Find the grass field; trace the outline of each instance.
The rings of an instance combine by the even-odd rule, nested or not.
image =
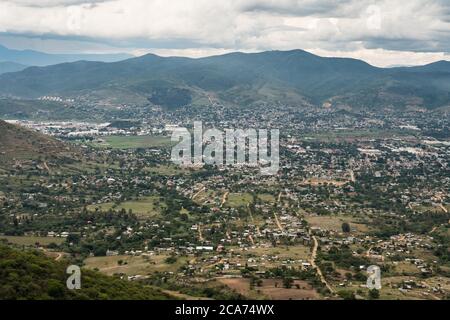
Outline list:
[[[156,136],[151,136],[109,136],[101,138],[105,142],[94,142],[93,146],[97,147],[121,149],[127,149],[148,148],[166,146],[172,144],[170,137]]]
[[[409,262],[399,262],[395,267],[395,272],[400,274],[414,275],[414,274],[418,275],[420,274],[420,270],[413,264]]]
[[[321,227],[320,228],[337,232],[342,232],[342,224],[345,222],[349,223],[351,228],[352,232],[357,231],[355,232],[360,233],[367,232],[368,230],[367,226],[363,224],[360,224],[354,221],[354,218],[350,217],[328,216],[310,216],[305,218],[311,227],[317,227]]]
[[[257,198],[258,197],[261,201],[268,203],[274,203],[276,199],[275,200],[275,196],[272,196],[274,195],[263,193],[265,194],[258,194]]]
[[[200,205],[205,205],[216,206],[218,202],[219,202],[221,198],[216,191],[208,189],[201,192],[197,194],[197,196],[192,200],[196,203]]]
[[[249,204],[253,202],[253,198],[251,194],[247,193],[230,193],[228,196],[227,200],[225,205],[229,207],[235,207],[233,208],[247,206],[247,204]]]
[[[59,244],[63,243],[65,240],[64,238],[46,237],[23,236],[22,236],[0,236],[0,239],[5,239],[10,243],[18,245],[33,246],[37,243],[38,243],[43,246],[46,246],[52,243]]]
[[[176,272],[181,266],[185,264],[188,259],[184,257],[179,257],[175,263],[171,264],[167,264],[165,261],[170,255],[155,255],[148,258],[140,256],[122,256],[100,257],[92,257],[88,258],[84,261],[86,268],[93,269],[97,268],[101,272],[110,275],[121,273],[128,275],[147,275],[156,272]],[[123,262],[122,265],[118,265],[120,260]]]
[[[245,278],[222,278],[217,280],[226,285],[231,289],[251,299],[261,299],[284,300],[291,300],[320,299],[320,295],[307,283],[305,281],[295,280],[292,288],[288,289],[283,287],[283,282],[279,279],[264,279],[261,286],[255,286],[253,290],[250,290],[250,280]]]
[[[108,211],[111,209],[118,211],[124,209],[128,212],[130,210],[140,218],[150,218],[158,216],[161,212],[161,210],[165,207],[165,203],[160,202],[160,197],[154,196],[147,197],[132,201],[123,202],[119,204],[111,203],[97,204],[88,206],[88,210],[93,211],[97,209],[104,211]]]
[[[308,260],[311,254],[310,252],[310,248],[306,246],[300,245],[295,246],[281,246],[265,248],[253,248],[246,251],[246,255],[251,254],[258,256],[266,255],[271,256],[276,256],[282,259],[288,259],[288,258],[296,260],[304,260],[304,261]]]

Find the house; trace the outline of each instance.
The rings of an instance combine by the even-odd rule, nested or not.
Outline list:
[[[211,246],[196,246],[196,250],[199,251],[212,251],[215,249]]]
[[[311,263],[306,262],[302,262],[301,264],[302,270],[307,270],[311,269],[312,266]]]
[[[117,251],[107,250],[106,255],[107,256],[118,256],[119,254],[119,252]]]

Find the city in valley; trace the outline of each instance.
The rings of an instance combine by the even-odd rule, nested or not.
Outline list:
[[[42,133],[66,147],[64,156],[59,154],[59,145],[44,151],[32,160],[20,152],[16,157],[7,150],[1,154],[3,164],[0,179],[1,237],[6,244],[36,248],[52,259],[70,261],[88,269],[132,282],[153,286],[168,296],[191,299],[447,299],[450,291],[450,267],[448,259],[449,223],[450,217],[449,120],[438,113],[423,110],[389,111],[379,114],[366,111],[349,111],[341,109],[260,105],[257,112],[219,105],[214,107],[182,108],[172,111],[151,108],[143,119],[139,107],[121,108],[129,120],[108,121],[9,120],[1,126],[16,126],[33,132],[38,140]],[[204,127],[213,128],[280,128],[280,169],[275,175],[261,175],[259,168],[252,166],[209,165],[179,166],[171,162],[171,133],[178,127],[191,127],[195,120],[203,120]],[[372,290],[367,286],[368,266],[380,266],[382,288]]]
[[[165,319],[258,316],[284,320],[309,308],[316,317],[326,312],[359,316],[344,300],[353,300],[357,306],[373,300],[449,301],[450,291],[450,0],[388,0],[234,0],[230,1],[188,0],[153,1],[145,0],[0,0],[0,300],[52,300],[51,306],[32,304],[35,315],[41,306],[46,316],[66,314],[54,310],[60,300],[143,300],[129,307],[116,303],[98,309],[129,317],[141,305],[150,316]],[[409,308],[394,308],[403,319],[416,310]],[[80,312],[85,319],[85,308],[70,308],[70,313]],[[26,308],[11,303],[15,315]],[[346,308],[336,313],[330,306]]]

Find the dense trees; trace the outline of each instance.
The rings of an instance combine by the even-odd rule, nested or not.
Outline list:
[[[73,300],[96,299],[100,300],[121,299],[167,299],[171,297],[148,286],[143,286],[138,283],[130,282],[113,277],[109,277],[93,271],[83,269],[81,281],[82,288],[79,290],[68,290],[66,287],[66,282],[68,275],[65,273],[67,265],[61,262],[54,261],[46,257],[41,253],[37,251],[20,251],[6,246],[0,245],[0,300],[5,300],[21,298],[21,299],[44,300]]]

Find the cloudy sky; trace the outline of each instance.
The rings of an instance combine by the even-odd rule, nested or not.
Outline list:
[[[339,56],[359,58],[378,66],[422,64],[443,59],[450,60],[450,0],[199,0],[0,0],[0,44],[17,49],[33,49],[48,52],[127,52],[138,55],[150,52],[166,56],[175,55],[196,57],[235,51],[252,51],[302,49],[324,56]]]

